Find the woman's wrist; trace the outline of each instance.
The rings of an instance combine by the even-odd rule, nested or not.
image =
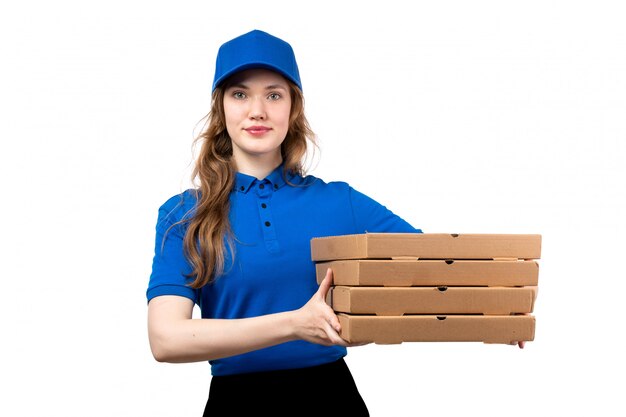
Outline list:
[[[289,340],[296,340],[303,339],[299,330],[301,327],[301,309],[296,310],[288,311],[284,313],[285,327],[287,330],[287,336]]]

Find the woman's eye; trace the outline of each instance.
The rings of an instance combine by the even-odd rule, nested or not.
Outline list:
[[[234,98],[239,99],[244,99],[246,97],[245,93],[241,92],[234,92],[233,95]]]
[[[271,100],[277,100],[281,98],[280,94],[276,93],[272,93],[267,97]]]

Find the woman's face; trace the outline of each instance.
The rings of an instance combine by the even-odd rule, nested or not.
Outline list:
[[[280,147],[288,132],[291,104],[291,100],[288,83],[282,76],[272,71],[263,69],[251,69],[240,72],[234,76],[224,94],[224,110],[227,130],[232,142],[234,161],[273,160],[277,162],[281,158]]]

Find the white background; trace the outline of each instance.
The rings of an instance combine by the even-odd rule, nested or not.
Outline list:
[[[370,345],[350,350],[347,360],[373,416],[455,415],[506,416],[589,414],[624,415],[624,252],[626,200],[623,181],[626,131],[626,14],[617,1],[490,1],[388,2],[247,2],[27,2],[2,7],[0,18],[1,258],[0,325],[3,394],[0,409],[2,416],[200,416],[208,393],[210,371],[207,363],[175,365],[154,362],[147,343],[145,291],[151,266],[157,208],[172,195],[190,187],[191,142],[207,109],[218,45],[256,27],[291,42],[299,62],[310,121],[323,149],[312,160],[310,173],[329,181],[343,179],[426,232],[465,233],[541,233],[543,241],[535,341],[522,350],[510,346],[475,343],[418,343],[389,346]],[[325,401],[341,395],[320,388],[310,400]]]

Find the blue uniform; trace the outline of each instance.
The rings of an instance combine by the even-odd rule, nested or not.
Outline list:
[[[236,184],[230,195],[230,223],[235,236],[235,263],[231,262],[232,254],[227,253],[224,275],[217,278],[215,282],[197,290],[190,288],[184,275],[192,270],[184,256],[182,244],[185,228],[181,226],[172,227],[163,242],[165,231],[184,216],[192,213],[196,200],[192,191],[188,190],[171,198],[160,207],[156,231],[155,255],[147,295],[148,300],[161,295],[176,295],[186,297],[198,304],[203,318],[233,319],[251,317],[298,309],[304,305],[318,289],[314,264],[311,259],[310,240],[315,237],[375,232],[422,233],[387,208],[343,182],[325,182],[313,176],[289,175],[287,179],[294,187],[284,182],[281,165],[261,181],[243,173],[236,173]],[[260,371],[307,367],[331,362],[346,355],[346,348],[338,346],[324,346],[299,340],[285,343],[236,356],[210,361],[212,375],[224,375]]]

